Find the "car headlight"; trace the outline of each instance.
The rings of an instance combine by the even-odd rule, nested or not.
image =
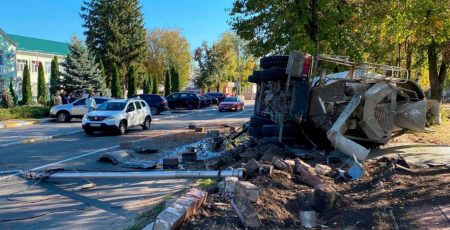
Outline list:
[[[117,117],[114,115],[110,116],[106,119],[109,120],[113,120]]]
[[[50,113],[54,113],[55,112],[55,108],[51,108]]]
[[[85,120],[87,120],[87,116],[85,114],[82,119]]]

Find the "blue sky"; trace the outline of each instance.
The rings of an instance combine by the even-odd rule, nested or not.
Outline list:
[[[31,0],[4,0],[1,4],[2,12],[0,15],[0,28],[7,33],[64,42],[69,41],[70,36],[75,32],[81,36],[83,29],[81,26],[83,22],[79,16],[80,8],[82,4],[83,0],[45,0],[41,1]],[[223,9],[232,7],[233,0],[193,0],[189,1],[175,0],[141,0],[145,22],[145,27],[149,29],[157,27],[178,27],[183,29],[183,34],[191,44],[191,50],[201,45],[203,40],[211,42],[217,39],[220,34],[231,28],[227,23],[229,19],[228,13]]]

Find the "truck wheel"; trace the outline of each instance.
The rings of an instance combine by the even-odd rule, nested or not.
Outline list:
[[[188,103],[186,106],[186,109],[189,110],[193,110],[195,107],[196,106],[192,103]]]
[[[261,79],[260,81],[260,71],[253,71],[253,74],[252,75],[248,77],[248,81],[252,83],[260,83]]]
[[[265,137],[261,139],[262,143],[263,144],[278,144],[278,138],[272,137]],[[289,145],[295,145],[297,140],[295,137],[282,137],[282,144]]]
[[[275,69],[265,69],[261,71],[261,75],[260,77],[261,81],[278,81],[276,80],[286,81],[288,77],[288,76],[286,73],[286,68],[277,68]]]
[[[127,126],[125,121],[121,121],[118,128],[118,135],[123,135],[127,132],[126,131]]]
[[[151,125],[151,121],[149,117],[146,117],[144,122],[143,127],[142,125],[143,130],[149,130]]]
[[[280,129],[280,125],[265,125],[263,126],[262,127],[262,135],[265,137],[271,137],[278,136],[279,134]],[[283,136],[294,136],[297,134],[296,130],[297,126],[294,124],[285,124],[287,125],[283,125]]]
[[[260,116],[252,116],[250,120],[250,124],[252,124],[254,126],[262,126],[264,125],[273,124],[273,123],[270,119]]]
[[[277,56],[269,56],[265,57],[260,60],[260,66],[261,68],[266,69],[274,67],[286,68],[288,64],[289,58],[289,56],[287,55],[279,55]]]
[[[262,138],[261,128],[259,127],[254,126],[250,126],[247,131],[247,134],[250,136],[256,137],[258,138]]]

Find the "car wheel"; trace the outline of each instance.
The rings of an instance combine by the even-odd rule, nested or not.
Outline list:
[[[151,125],[151,122],[149,117],[146,117],[146,118],[142,127],[143,127],[143,130],[149,130]]]
[[[195,107],[196,106],[192,103],[188,103],[186,106],[186,109],[189,110],[193,110]]]
[[[261,79],[260,78],[260,71],[253,71],[253,74],[252,75],[248,77],[248,82],[255,83],[260,83]]]
[[[126,123],[125,121],[121,121],[118,129],[118,135],[124,135],[126,132],[126,127],[127,129]]]
[[[68,112],[63,111],[59,113],[58,113],[57,117],[59,122],[66,122],[70,121],[70,116]]]
[[[95,131],[88,129],[86,129],[84,130],[87,135],[93,135]]]
[[[151,110],[151,114],[153,115],[157,115],[159,112],[157,108],[153,106],[149,109]]]

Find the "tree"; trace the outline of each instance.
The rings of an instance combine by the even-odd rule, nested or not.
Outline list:
[[[170,69],[171,75],[171,92],[179,92],[181,91],[180,78],[178,71],[173,67]]]
[[[114,71],[113,71],[111,83],[111,97],[118,98],[122,97],[123,96],[120,81],[120,77],[118,69],[116,64],[114,62],[113,67]]]
[[[58,73],[64,77],[59,80],[59,84],[66,90],[71,91],[75,90],[80,91],[86,90],[88,92],[99,92],[103,91],[104,87],[104,81],[99,65],[95,61],[95,59],[90,53],[85,45],[83,45],[82,41],[78,39],[76,35],[71,36],[71,44],[69,44],[70,55],[61,65],[66,69],[66,73]]]
[[[51,66],[50,85],[50,94],[53,96],[55,96],[57,92],[58,88],[58,80],[59,76],[58,75],[59,69],[59,65],[58,60],[56,56],[55,55],[51,62]]]
[[[3,101],[2,104],[3,102],[3,107],[9,108],[13,108],[15,105],[14,97],[12,93],[9,91],[8,90],[7,86],[5,85],[3,85],[2,90],[3,92],[7,92],[7,101]]]
[[[139,0],[113,0],[109,1],[97,0],[93,0],[89,2],[85,1],[81,9],[80,15],[84,22],[83,27],[87,30],[83,31],[86,36],[86,43],[89,48],[97,58],[104,61],[105,66],[112,68],[113,62],[117,65],[120,76],[126,76],[127,70],[129,66],[133,65],[141,68],[147,54],[146,50],[147,46],[146,41],[146,32],[143,22],[144,18],[141,12],[142,8],[139,4]],[[127,78],[123,78],[122,84],[125,94],[125,85],[127,85]],[[106,76],[111,75],[114,69],[106,69]],[[144,69],[135,71],[140,73],[144,72]]]
[[[171,94],[171,80],[170,71],[168,70],[167,69],[165,77],[165,81],[164,96],[167,96]]]
[[[15,97],[14,87],[13,86],[13,82],[12,77],[9,82],[9,90],[12,96]]]
[[[150,94],[154,94],[157,93],[153,91],[153,80],[152,76],[150,72],[147,72],[148,76],[147,81],[148,93]]]
[[[159,83],[156,77],[153,79],[153,85],[152,94],[159,94]]]
[[[147,70],[156,78],[158,78],[158,82],[162,82],[166,70],[171,66],[175,67],[179,74],[181,88],[187,85],[190,79],[192,57],[191,59],[190,45],[186,38],[181,35],[183,29],[175,28],[165,28],[167,27],[159,28],[159,27],[149,31],[147,38],[148,46],[148,59],[146,63]]]
[[[105,70],[102,60],[100,60],[100,65],[101,75],[104,82],[104,84],[103,95],[106,96],[108,92],[108,90],[110,87],[110,83],[111,79],[110,78],[108,82],[108,76],[105,75]]]
[[[43,62],[39,62],[38,71],[38,82],[37,87],[38,85],[38,91],[37,100],[41,105],[45,105],[47,101],[47,91],[44,74],[44,69],[42,63]]]
[[[30,73],[28,67],[28,63],[26,63],[24,69],[23,73],[22,88],[22,101],[19,103],[22,105],[27,105],[32,104],[32,95],[30,77]]]
[[[136,75],[135,72],[135,68],[134,66],[130,66],[127,74],[128,82],[128,89],[127,98],[129,98],[134,95],[137,94]]]

